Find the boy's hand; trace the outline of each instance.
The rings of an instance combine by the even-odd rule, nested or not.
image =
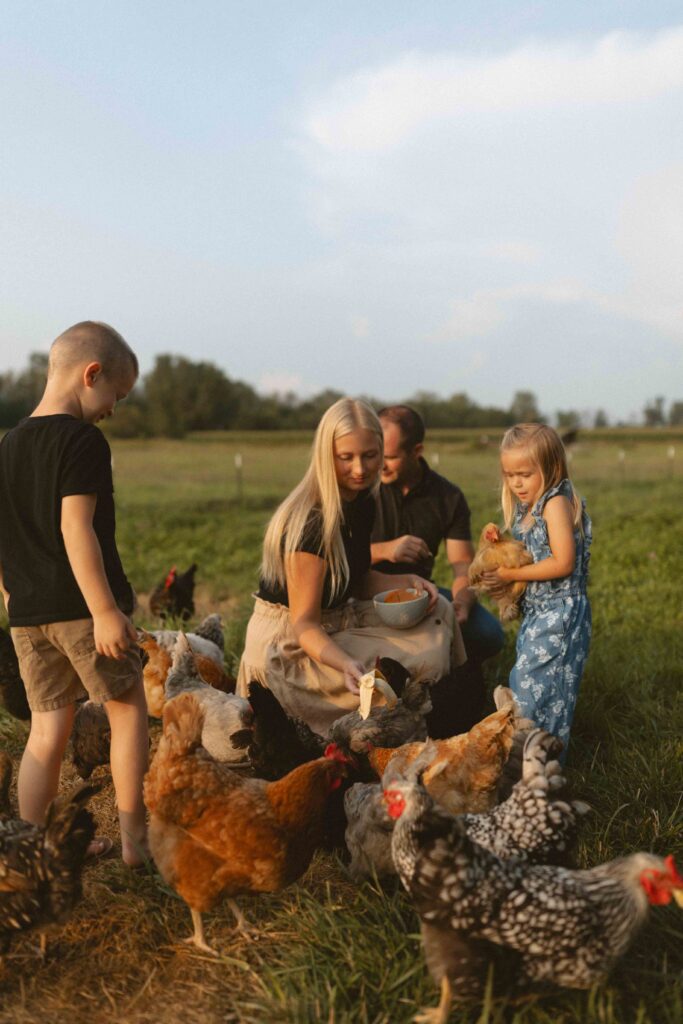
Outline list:
[[[93,616],[94,635],[96,650],[101,654],[121,661],[125,653],[137,639],[136,631],[130,620],[117,607],[107,611]]]

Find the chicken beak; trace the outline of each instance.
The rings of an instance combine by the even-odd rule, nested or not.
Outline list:
[[[683,908],[683,888],[676,888],[672,890],[674,899],[679,907]]]

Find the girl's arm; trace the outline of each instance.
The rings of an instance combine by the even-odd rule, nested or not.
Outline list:
[[[417,575],[411,574],[394,575],[381,573],[374,570],[369,570],[365,578],[361,593],[361,599],[369,599],[378,594],[388,590],[404,588],[412,588],[418,591],[426,591],[429,595],[430,599],[428,607],[428,613],[432,611],[438,598],[438,590],[434,584]]]
[[[490,577],[491,581],[517,582],[542,581],[560,578],[570,575],[574,568],[576,556],[572,506],[566,497],[559,494],[548,501],[543,512],[543,516],[547,524],[549,544],[551,551],[550,556],[530,565],[517,568],[509,568],[501,567],[494,572],[482,574],[484,578]]]
[[[323,590],[327,563],[321,558],[308,552],[295,552],[285,557],[285,570],[289,602],[290,618],[295,635],[302,649],[315,661],[343,672],[345,686],[353,693],[359,693],[358,682],[367,669],[342,650],[321,627],[321,614]]]
[[[136,641],[136,632],[131,622],[116,605],[105,573],[100,545],[93,526],[93,519],[96,506],[97,495],[72,495],[62,498],[61,511],[61,530],[68,559],[74,576],[93,619],[94,640],[97,652],[105,656],[118,659],[124,658],[124,652]]]

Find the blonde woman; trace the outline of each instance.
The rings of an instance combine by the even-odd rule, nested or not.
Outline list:
[[[311,462],[303,479],[279,507],[268,525],[264,542],[260,584],[248,629],[238,679],[238,692],[246,696],[250,680],[257,680],[269,687],[288,712],[304,719],[314,729],[324,735],[335,719],[358,706],[358,681],[380,655],[398,659],[414,677],[435,682],[466,659],[451,604],[440,597],[434,585],[416,575],[388,576],[371,570],[370,541],[375,511],[374,492],[378,486],[383,459],[383,430],[375,413],[366,402],[344,398],[335,403],[323,416],[315,434]],[[372,604],[372,595],[395,587],[413,587],[430,593],[429,614],[421,623],[409,630],[394,630],[380,622]]]

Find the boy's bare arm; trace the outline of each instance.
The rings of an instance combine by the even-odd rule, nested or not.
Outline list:
[[[95,644],[99,653],[119,660],[137,637],[131,621],[117,607],[105,573],[100,545],[93,527],[93,520],[96,504],[96,495],[72,495],[62,498],[61,515],[61,529],[67,554],[72,571],[93,619]]]
[[[0,591],[3,597],[6,611],[9,613],[9,594],[4,585],[4,581],[2,567],[0,563]]]

